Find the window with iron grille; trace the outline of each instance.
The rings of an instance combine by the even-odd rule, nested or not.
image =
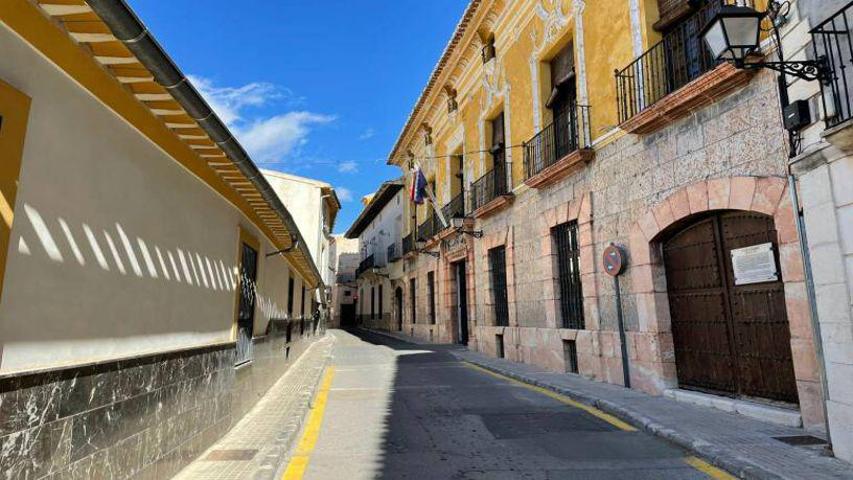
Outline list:
[[[305,298],[306,290],[304,285],[303,283],[301,290],[301,297],[300,312],[302,317],[304,318],[305,316]]]
[[[428,272],[427,277],[428,298],[429,306],[428,304],[429,312],[429,320],[431,324],[436,324],[435,292],[434,272]]]
[[[488,250],[489,263],[491,271],[491,279],[495,313],[495,326],[509,326],[509,316],[506,274],[506,258],[504,245]]]
[[[240,292],[237,325],[236,365],[251,361],[253,356],[253,338],[254,316],[256,301],[255,285],[257,270],[257,250],[244,243],[242,249],[240,267]]]
[[[565,368],[567,373],[579,373],[578,368],[578,361],[577,354],[576,341],[572,340],[563,340],[563,348],[564,354]]]
[[[580,275],[580,257],[578,241],[578,223],[573,221],[558,225],[552,228],[551,233],[557,253],[557,262],[559,289],[559,297],[562,328],[584,329],[583,306],[583,300]]]
[[[288,317],[292,317],[294,305],[294,295],[295,283],[293,277],[289,277],[288,284],[288,292],[287,307]]]
[[[410,296],[411,322],[412,324],[416,323],[416,281],[413,277],[409,282]]]
[[[371,300],[370,314],[370,318],[373,319],[375,318],[375,291],[374,287],[371,287],[371,297],[370,302]]]

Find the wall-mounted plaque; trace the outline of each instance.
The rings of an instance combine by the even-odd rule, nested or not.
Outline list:
[[[731,250],[732,266],[735,279],[735,285],[745,285],[750,284],[776,281],[779,279],[778,270],[772,243],[765,243],[748,247]]]

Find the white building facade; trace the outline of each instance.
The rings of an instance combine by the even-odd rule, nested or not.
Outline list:
[[[372,197],[346,234],[347,238],[353,239],[357,238],[359,243],[359,265],[356,271],[357,296],[356,307],[357,322],[363,326],[388,330],[394,322],[399,320],[399,306],[395,300],[398,296],[392,290],[392,283],[389,277],[389,266],[402,256],[401,236],[403,217],[403,206],[407,196],[401,180],[386,181]]]

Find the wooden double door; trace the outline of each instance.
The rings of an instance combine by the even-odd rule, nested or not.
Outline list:
[[[665,241],[663,249],[679,386],[686,388],[717,392],[740,397],[757,397],[794,403],[798,402],[790,342],[790,334],[781,278],[769,282],[735,285],[731,253],[735,249],[769,243],[777,253],[777,236],[772,217],[756,213],[736,211],[717,213],[701,218],[686,226]],[[778,267],[778,252],[775,260]]]

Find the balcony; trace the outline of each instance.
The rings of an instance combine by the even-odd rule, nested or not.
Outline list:
[[[850,93],[853,88],[853,40],[849,34],[853,20],[853,2],[849,4],[811,30],[814,58],[826,57],[832,73],[828,85],[821,84],[822,103],[827,129],[831,129],[853,119],[853,98]]]
[[[711,55],[698,33],[723,4],[724,0],[715,0],[700,9],[677,26],[660,41],[623,69],[615,72],[620,127],[627,132],[642,134],[652,132],[700,107],[710,104],[729,92],[746,84],[755,72],[735,68],[727,63],[720,64]]]
[[[402,253],[404,256],[409,253],[415,251],[415,244],[413,235],[410,233],[403,238],[401,243],[402,247]]]
[[[435,212],[431,210],[426,220],[419,225],[417,229],[417,240],[428,240],[442,230],[442,225],[440,220]]]
[[[588,163],[592,159],[591,138],[589,127],[589,107],[575,104],[561,111],[556,112],[553,122],[524,144],[524,162],[525,184],[534,188],[541,188],[554,183],[563,178],[572,171],[575,166]]]
[[[402,258],[402,252],[400,246],[395,243],[387,246],[387,259],[388,263],[392,263],[397,261]]]
[[[442,212],[446,220],[449,222],[451,218],[458,217],[465,217],[465,198],[463,193],[460,193],[442,207]]]
[[[511,196],[509,191],[506,173],[507,167],[506,163],[502,161],[496,161],[495,166],[474,182],[471,186],[471,209],[473,216],[482,218],[498,211],[511,202]]]
[[[365,272],[376,266],[375,258],[376,257],[372,254],[362,260],[356,270],[355,275],[357,277],[361,276]]]
[[[342,273],[336,275],[336,284],[349,284],[354,283],[356,279],[356,275],[353,273]]]

